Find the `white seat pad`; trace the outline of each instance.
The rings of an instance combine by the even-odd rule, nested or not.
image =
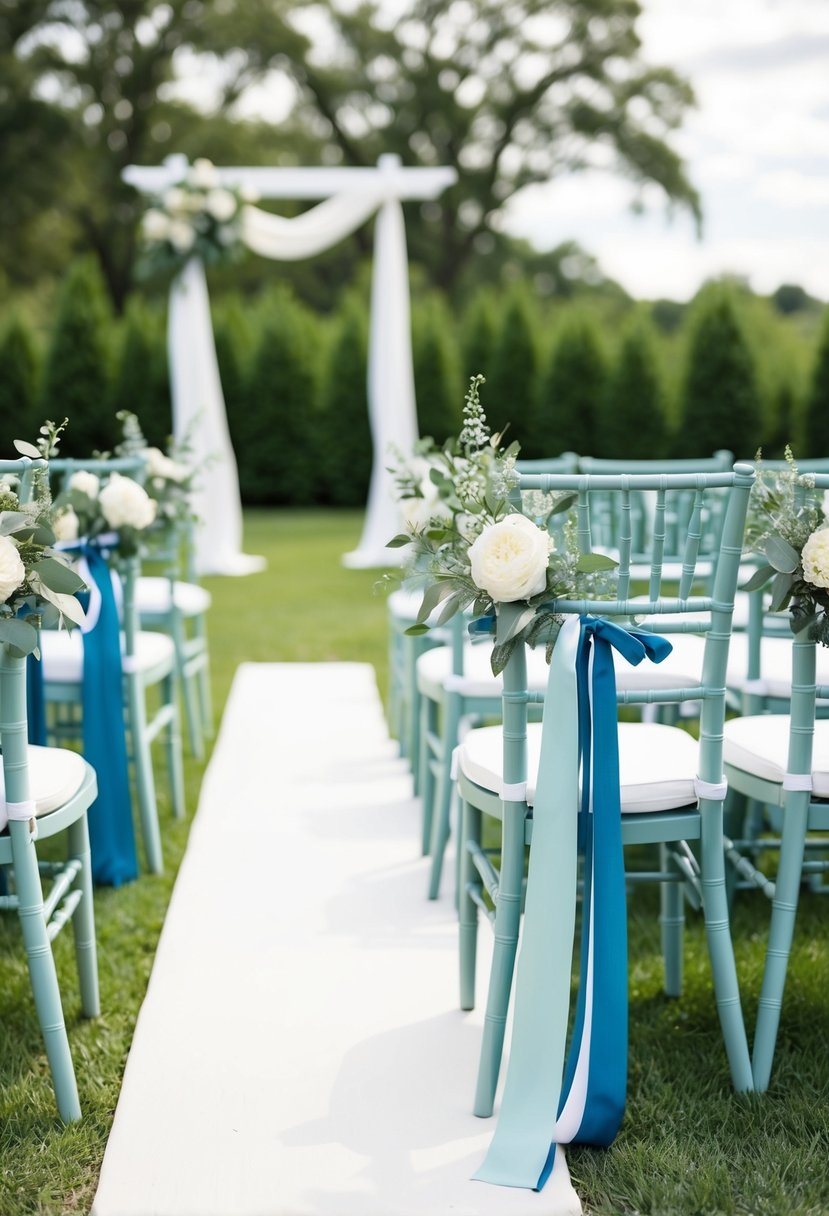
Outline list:
[[[177,609],[185,616],[196,616],[205,614],[210,608],[212,600],[209,592],[197,584],[175,580],[173,584],[168,578],[151,576],[142,576],[137,579],[135,589],[135,605],[139,614],[155,615],[168,614],[171,609],[171,599]]]
[[[725,723],[723,762],[768,781],[781,784],[787,768],[790,721],[789,715],[770,714],[736,718]],[[829,798],[829,719],[816,720],[813,747],[813,792],[815,797]]]
[[[791,695],[792,639],[791,633],[777,637],[764,637],[761,642],[761,676],[764,695],[774,698],[788,699]],[[745,633],[732,636],[729,653],[727,683],[729,687],[742,691],[746,688],[748,661],[748,637]],[[818,684],[829,684],[829,650],[818,645],[816,656],[816,679]]]
[[[28,768],[30,795],[35,804],[35,816],[45,815],[64,805],[79,789],[84,779],[86,768],[83,758],[78,754],[65,748],[30,746],[28,750]],[[2,766],[0,764],[0,799],[5,800],[5,784]]]
[[[619,723],[621,806],[625,814],[675,809],[696,803],[695,785],[698,744],[685,730],[658,724]],[[493,792],[499,792],[502,785],[502,737],[501,726],[477,728],[467,734],[459,750],[459,770],[474,782]],[[540,755],[542,725],[536,723],[528,725],[528,769],[527,800],[530,805],[534,804]]]
[[[391,616],[397,619],[415,621],[423,598],[423,591],[411,591],[400,588],[390,593],[387,598],[388,611]]]
[[[468,697],[500,697],[503,685],[502,676],[493,676],[491,666],[492,643],[486,640],[480,643],[464,643],[464,674],[452,677],[452,659],[451,648],[447,646],[432,648],[417,659],[417,685],[420,692],[434,700],[440,699],[443,695],[445,683],[450,676],[453,689]],[[543,647],[533,650],[527,650],[527,674],[529,687],[535,691],[546,690],[549,672]]]
[[[83,671],[83,638],[80,628],[69,631],[44,630],[41,634],[40,643],[43,673],[46,682],[65,683],[81,683]],[[130,659],[124,658],[124,669],[144,671],[165,663],[173,664],[174,658],[174,643],[168,635],[149,631],[139,631],[136,635],[136,654]],[[124,653],[124,636],[122,632],[121,637],[122,657]]]

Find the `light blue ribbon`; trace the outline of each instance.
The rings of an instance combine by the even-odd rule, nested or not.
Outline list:
[[[616,1135],[624,1113],[627,1069],[627,951],[625,885],[622,847],[614,647],[634,666],[646,657],[659,663],[672,650],[668,640],[586,616],[567,618],[556,642],[549,679],[534,814],[521,953],[518,958],[512,1045],[498,1125],[477,1179],[502,1185],[541,1190],[553,1167],[556,1144],[573,1142],[608,1145]],[[564,1068],[580,851],[584,859],[583,915],[579,988],[570,1053]]]

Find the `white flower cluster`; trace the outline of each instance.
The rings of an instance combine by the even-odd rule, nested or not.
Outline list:
[[[145,489],[131,478],[113,472],[99,493],[98,499],[102,513],[108,525],[115,530],[127,527],[140,531],[152,524],[156,516],[157,504],[147,493]]]
[[[160,205],[149,209],[143,217],[142,230],[144,238],[151,242],[168,242],[181,256],[189,253],[196,244],[205,216],[214,222],[216,239],[220,244],[231,245],[237,238],[232,223],[237,217],[240,204],[239,196],[221,185],[215,165],[204,157],[195,160],[182,184],[170,187],[160,198]]]
[[[156,487],[161,488],[160,483],[167,481],[179,484],[183,483],[188,478],[190,471],[187,467],[167,456],[159,449],[155,447],[148,447],[144,451],[147,475]]]
[[[5,535],[0,535],[0,603],[5,603],[16,590],[21,586],[25,579],[26,573],[17,545]]]
[[[414,484],[419,493],[413,496],[404,497],[398,500],[406,531],[412,534],[427,527],[430,521],[435,518],[451,521],[452,513],[446,503],[441,500],[437,486],[432,480],[430,474],[433,465],[424,457],[414,457],[409,463],[406,470],[407,475]]]
[[[804,544],[801,556],[804,578],[809,583],[814,586],[829,589],[829,526],[814,531]]]

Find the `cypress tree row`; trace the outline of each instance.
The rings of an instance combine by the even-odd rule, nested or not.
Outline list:
[[[368,412],[367,389],[367,327],[365,304],[351,297],[344,305],[328,355],[321,396],[318,442],[324,479],[319,488],[321,500],[336,506],[362,506],[366,503],[372,464],[372,442]]]
[[[90,259],[81,259],[71,267],[61,287],[55,323],[47,352],[40,407],[43,416],[59,421],[68,416],[70,424],[62,441],[61,454],[68,456],[90,456],[94,450],[111,450],[119,437],[119,428],[112,409],[110,385],[110,315],[106,302],[106,294],[97,264]]]
[[[246,408],[246,387],[255,343],[254,338],[255,326],[251,324],[250,307],[244,305],[238,296],[234,295],[223,300],[216,310],[214,318],[214,339],[231,440],[237,453],[244,443],[244,415]]]
[[[509,442],[516,440],[521,444],[521,455],[527,458],[546,454],[539,450],[534,431],[538,354],[533,311],[525,291],[517,290],[511,294],[501,317],[491,361],[490,372],[481,394],[484,410],[493,432],[503,431],[509,425],[507,436]]]
[[[462,393],[452,321],[445,304],[439,297],[433,296],[417,308],[414,314],[413,359],[418,428],[420,436],[430,436],[439,444],[459,432],[461,423]]]
[[[125,409],[138,417],[144,436],[149,444],[164,449],[172,431],[172,422],[164,340],[158,320],[140,301],[132,299],[126,312],[112,390],[112,407],[114,414]]]
[[[0,338],[0,457],[12,460],[17,454],[12,442],[18,438],[34,444],[42,419],[37,417],[36,402],[37,353],[32,333],[18,316],[13,315]]]
[[[802,455],[810,457],[829,457],[829,310],[827,310],[812,376],[811,389],[806,405],[804,424],[804,450]]]
[[[601,423],[595,432],[595,454],[613,459],[656,459],[667,455],[667,427],[663,390],[655,348],[650,332],[640,323],[627,331],[623,338],[615,361],[610,371],[601,412]]]
[[[606,361],[595,322],[587,315],[577,314],[567,318],[552,351],[539,391],[536,433],[541,449],[538,456],[554,456],[567,450],[583,455],[595,455],[601,445],[600,414],[606,390],[607,372]]]
[[[461,330],[462,377],[464,391],[473,375],[482,374],[487,379],[490,375],[490,370],[497,333],[497,312],[493,298],[487,293],[478,293],[463,315]]]
[[[286,292],[278,292],[266,309],[246,391],[246,404],[238,420],[236,450],[243,501],[255,504],[304,505],[313,501],[316,464],[317,388],[314,371],[318,361],[319,338],[311,319]]]
[[[706,295],[701,302],[692,328],[685,376],[680,397],[679,425],[675,440],[675,454],[682,457],[709,456],[718,449],[729,449],[738,458],[752,458],[761,442],[763,423],[754,361],[739,320],[733,299],[727,291],[717,290]]]

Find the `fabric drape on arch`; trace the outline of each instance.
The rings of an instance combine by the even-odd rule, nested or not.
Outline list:
[[[276,216],[249,205],[242,210],[242,240],[254,253],[277,260],[299,260],[330,248],[376,214],[369,349],[368,398],[374,457],[364,529],[358,549],[344,559],[351,566],[387,565],[384,546],[398,528],[386,460],[390,444],[409,452],[418,437],[411,352],[407,254],[401,203],[380,186],[376,189],[335,195],[293,219]],[[262,568],[263,559],[242,553],[242,518],[237,466],[230,439],[214,341],[204,268],[198,259],[190,259],[171,288],[168,339],[175,435],[189,439],[192,462],[204,471],[194,495],[193,509],[201,521],[196,534],[196,567],[200,574],[246,574]]]

